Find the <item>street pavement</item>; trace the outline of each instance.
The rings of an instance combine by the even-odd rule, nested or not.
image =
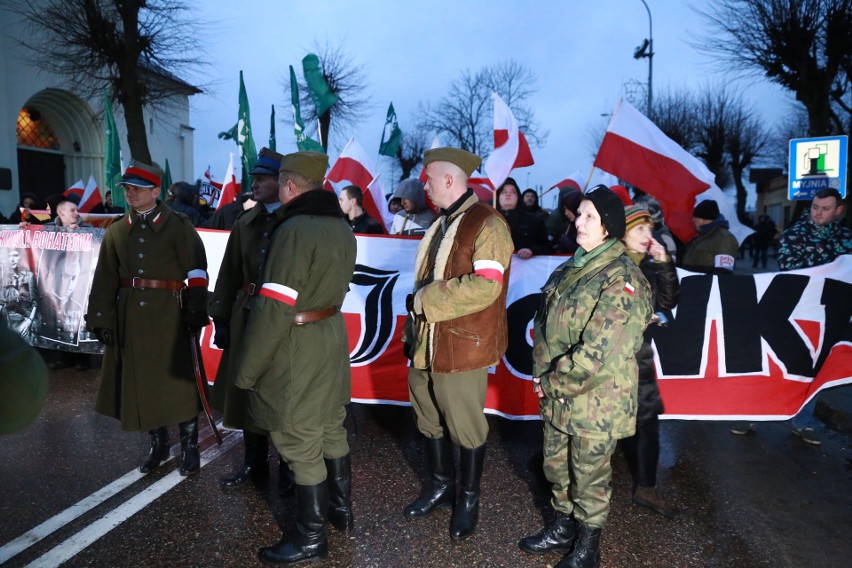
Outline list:
[[[207,426],[202,429],[203,468],[189,479],[176,475],[179,458],[176,427],[171,428],[173,459],[145,477],[135,471],[147,450],[147,434],[120,431],[118,421],[95,414],[92,408],[99,372],[51,371],[51,388],[46,407],[36,423],[21,433],[0,437],[0,562],[1,566],[188,567],[260,566],[255,552],[294,530],[294,502],[277,494],[277,465],[268,478],[227,493],[219,488],[219,479],[242,462],[240,433],[227,431],[223,446],[217,447]],[[852,514],[852,435],[815,424],[824,444],[814,448],[791,434],[787,423],[763,423],[749,436],[733,436],[723,422],[663,421],[659,486],[682,512],[676,520],[667,519],[631,504],[629,475],[620,451],[614,457],[612,511],[601,542],[603,567],[843,567],[850,566]],[[330,556],[316,567],[553,567],[560,559],[556,553],[534,558],[516,548],[520,537],[538,531],[550,515],[547,487],[541,472],[541,424],[536,421],[513,421],[489,416],[490,430],[483,483],[480,529],[470,538],[457,544],[449,539],[449,511],[439,511],[425,520],[410,522],[401,517],[402,507],[416,496],[426,469],[410,407],[352,405],[347,423],[352,450],[355,531],[349,536],[330,529]]]

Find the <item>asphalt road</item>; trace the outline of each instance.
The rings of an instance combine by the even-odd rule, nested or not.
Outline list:
[[[227,433],[223,446],[217,447],[208,428],[202,429],[203,468],[196,476],[178,477],[176,458],[144,477],[135,469],[147,451],[147,435],[121,431],[117,421],[94,414],[92,407],[99,371],[78,372],[70,370],[52,372],[50,397],[41,418],[24,432],[0,438],[0,565],[5,566],[257,566],[256,549],[277,542],[283,531],[293,531],[293,502],[276,494],[277,466],[267,480],[226,493],[219,488],[218,480],[242,461],[240,433]],[[621,453],[614,457],[612,512],[602,540],[603,567],[847,567],[852,561],[852,456],[849,436],[817,425],[824,445],[812,447],[791,435],[785,423],[762,423],[756,432],[744,437],[730,435],[727,423],[664,421],[659,485],[681,510],[680,518],[669,520],[630,504],[630,479]],[[533,557],[518,551],[517,539],[538,530],[549,516],[547,488],[541,474],[541,427],[539,422],[518,422],[492,417],[483,483],[481,521],[476,535],[457,544],[449,539],[449,513],[441,510],[426,520],[410,523],[401,517],[403,506],[417,495],[425,464],[409,407],[352,405],[348,424],[353,455],[353,496],[357,529],[349,536],[330,530],[330,557],[311,566],[402,567],[515,567],[556,565],[559,555]]]

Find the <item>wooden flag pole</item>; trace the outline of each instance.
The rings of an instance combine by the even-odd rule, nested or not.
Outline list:
[[[593,174],[596,168],[596,167],[593,166],[590,170],[588,177],[583,188],[583,193],[585,193],[591,180]]]

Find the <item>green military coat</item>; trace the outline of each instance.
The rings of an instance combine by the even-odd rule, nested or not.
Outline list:
[[[200,410],[187,332],[183,320],[178,292],[161,289],[143,289],[120,286],[120,279],[139,278],[162,280],[184,281],[191,270],[206,270],[207,266],[203,243],[189,220],[173,211],[163,203],[159,203],[143,220],[135,211],[118,218],[108,228],[101,246],[86,315],[87,329],[106,328],[115,331],[115,345],[105,348],[101,380],[96,400],[96,412],[120,419],[123,430],[147,431],[190,419]]]
[[[298,312],[317,311],[342,304],[354,271],[356,252],[356,241],[348,224],[344,221],[334,194],[320,189],[304,193],[283,207],[284,222],[275,230],[264,267],[260,292],[253,297],[247,325],[236,367],[236,386],[249,390],[249,417],[259,427],[268,431],[286,431],[294,424],[319,424],[351,399],[351,381],[347,335],[343,315],[339,312],[326,319],[303,325],[294,325],[294,315]]]
[[[263,259],[266,254],[276,222],[276,213],[268,213],[262,203],[258,203],[251,209],[240,216],[232,228],[219,271],[210,307],[210,314],[214,321],[226,322],[230,327],[230,346],[223,351],[215,382],[211,392],[211,405],[223,414],[223,421],[226,426],[234,428],[244,428],[246,423],[247,392],[234,386],[236,356],[239,352],[243,337],[246,319],[245,303],[249,297],[245,287],[247,283],[258,284]]]
[[[618,241],[609,241],[591,253],[582,267],[576,267],[577,257],[570,259],[555,270],[542,290],[542,302],[535,319],[535,327],[533,376],[540,378],[545,395],[540,404],[541,418],[568,434],[597,439],[618,439],[633,435],[636,421],[638,372],[635,356],[642,344],[644,330],[652,315],[650,286],[638,267],[626,254],[624,245]]]

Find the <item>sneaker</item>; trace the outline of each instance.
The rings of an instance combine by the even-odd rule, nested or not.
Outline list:
[[[791,430],[793,434],[799,437],[806,443],[817,446],[821,445],[821,441],[817,435],[814,429],[809,427],[801,428],[797,428],[793,427]]]
[[[757,426],[752,423],[740,422],[734,424],[730,429],[730,433],[737,435],[745,435],[757,429]]]

